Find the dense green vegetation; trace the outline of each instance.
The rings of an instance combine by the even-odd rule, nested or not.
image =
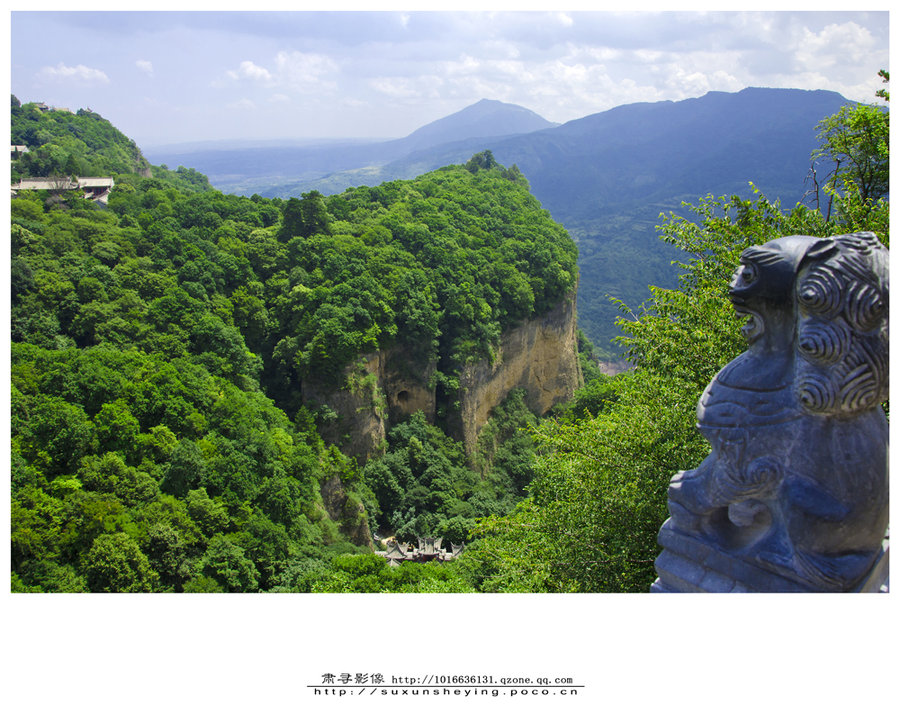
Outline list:
[[[52,591],[251,590],[271,588],[290,560],[322,556],[322,548],[348,549],[343,537],[322,508],[318,484],[346,464],[334,450],[325,450],[314,429],[301,430],[259,392],[244,391],[184,357],[167,362],[163,355],[99,344],[88,348],[43,349],[32,344],[14,344],[12,354],[12,481],[12,560],[15,586]]]
[[[415,542],[417,537],[437,535],[460,543],[468,539],[479,518],[509,512],[525,495],[526,488],[532,480],[533,442],[527,428],[538,421],[525,405],[523,390],[514,390],[503,404],[498,407],[480,436],[480,450],[474,463],[466,458],[462,443],[453,441],[437,428],[427,424],[421,414],[414,415],[409,421],[393,427],[388,437],[389,451],[380,458],[370,461],[363,470],[363,480],[376,497],[379,506],[378,525],[402,541]]]
[[[395,181],[373,188],[363,187],[325,198],[313,191],[285,204],[281,238],[259,234],[250,242],[282,255],[258,276],[276,296],[266,305],[277,314],[271,355],[278,378],[289,385],[309,374],[323,376],[341,369],[361,352],[386,347],[400,338],[425,361],[437,360],[441,393],[453,397],[452,378],[464,362],[490,356],[504,327],[546,311],[576,284],[576,250],[571,240],[530,195],[520,173],[502,168],[490,159],[482,166],[446,168],[411,181]],[[293,233],[303,234],[292,241],[282,243]]]
[[[113,173],[136,173],[151,168],[137,146],[107,121],[89,110],[80,109],[75,113],[64,110],[40,111],[34,102],[21,105],[17,97],[11,96],[11,144],[28,146],[29,152],[12,163],[13,182],[20,176],[49,176],[62,175],[101,176]]]
[[[363,352],[402,343],[412,362],[437,369],[431,383],[441,391],[441,420],[452,414],[461,364],[493,354],[504,327],[542,313],[573,289],[576,279],[574,243],[530,195],[521,173],[498,166],[489,153],[412,181],[355,189],[328,198],[314,192],[286,201],[228,196],[209,188],[204,177],[189,169],[149,168],[133,145],[95,113],[38,110],[13,100],[13,141],[33,149],[15,162],[23,172],[113,175],[116,183],[105,208],[83,200],[77,191],[20,191],[12,201],[12,499],[13,589],[39,591],[240,591],[286,589],[345,589],[351,567],[340,555],[364,551],[372,528],[413,540],[416,534],[443,534],[461,542],[480,516],[507,513],[522,496],[529,477],[530,437],[516,430],[532,420],[518,395],[485,431],[485,451],[474,469],[456,442],[418,416],[393,428],[385,456],[364,467],[323,442],[301,392],[306,381],[341,387],[345,368]],[[444,585],[442,573],[402,573],[397,587]],[[337,479],[339,511],[330,515],[321,490]]]

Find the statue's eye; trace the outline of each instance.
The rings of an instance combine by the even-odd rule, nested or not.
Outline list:
[[[745,284],[749,284],[756,280],[756,271],[754,267],[750,266],[744,266],[741,271],[740,274],[742,280]]]

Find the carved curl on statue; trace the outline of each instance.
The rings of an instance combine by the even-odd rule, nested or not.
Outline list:
[[[855,589],[881,557],[888,521],[887,422],[881,406],[888,393],[888,252],[871,232],[823,238],[789,236],[746,249],[730,287],[731,302],[745,322],[742,331],[749,348],[716,374],[697,403],[698,428],[713,449],[698,468],[676,474],[668,488],[670,518],[659,533],[664,552],[657,560],[658,579],[654,590],[791,590],[842,591]]]

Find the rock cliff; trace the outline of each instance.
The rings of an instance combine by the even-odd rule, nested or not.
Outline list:
[[[536,414],[544,414],[555,405],[570,398],[582,381],[577,352],[574,292],[545,314],[506,331],[493,361],[483,360],[461,369],[458,412],[449,415],[447,431],[463,441],[469,454],[474,452],[478,435],[494,408],[503,401],[511,390],[520,387],[526,389],[526,403]],[[337,445],[347,454],[363,462],[379,452],[383,447],[388,426],[421,411],[429,422],[434,422],[437,406],[434,386],[430,381],[435,370],[434,363],[415,363],[415,351],[398,344],[391,348],[366,354],[345,370],[345,383],[341,389],[329,389],[310,380],[304,381],[302,392],[305,403],[323,410],[320,433],[325,441]]]
[[[396,346],[387,350],[380,350],[365,355],[345,369],[342,377],[345,381],[341,388],[335,389],[311,380],[304,380],[301,392],[306,405],[319,411],[319,432],[325,442],[336,445],[345,453],[363,463],[384,449],[387,426],[420,410],[431,423],[435,416],[435,396],[433,388],[429,389],[429,381],[435,369],[434,363],[414,364],[415,355],[402,347]],[[327,479],[320,487],[325,511],[353,543],[373,549],[372,534],[364,507],[358,500],[348,495],[339,476],[335,475]]]
[[[363,462],[383,449],[388,425],[399,421],[418,411],[423,412],[430,423],[434,421],[436,408],[434,387],[429,383],[435,369],[435,363],[414,363],[415,355],[400,344],[389,349],[372,352],[363,356],[344,370],[345,385],[338,389],[329,388],[312,380],[304,380],[302,390],[303,402],[312,408],[323,410],[319,431],[325,442],[337,445],[344,453]]]
[[[520,387],[526,389],[526,402],[532,411],[541,416],[555,405],[569,399],[582,382],[577,350],[575,300],[572,294],[543,316],[527,321],[503,334],[499,351],[493,362],[486,360],[465,367],[460,376],[460,404],[459,421],[461,436],[470,455],[474,452],[479,432],[487,421],[493,409],[502,402],[512,389]]]

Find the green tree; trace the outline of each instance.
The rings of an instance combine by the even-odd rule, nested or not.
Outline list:
[[[466,164],[466,168],[469,172],[474,173],[481,169],[491,169],[499,166],[493,155],[492,151],[487,150],[474,154],[472,157]]]
[[[851,187],[857,190],[864,201],[875,201],[889,192],[889,112],[886,107],[859,103],[843,106],[836,114],[826,117],[817,126],[818,136],[821,146],[812,153],[813,163],[820,159],[827,159],[833,166],[826,181],[837,191],[842,193]],[[878,94],[887,100],[890,96],[882,89]],[[884,82],[890,77],[882,71]]]
[[[226,531],[230,524],[230,519],[227,508],[220,498],[211,499],[204,488],[188,490],[186,496],[187,507],[191,518],[197,523],[204,535],[211,537],[218,533]]]
[[[251,560],[246,557],[244,548],[232,542],[225,535],[216,535],[210,542],[206,552],[199,564],[199,571],[203,576],[213,579],[227,592],[255,592],[258,588],[259,573]]]
[[[158,580],[158,575],[151,567],[147,558],[134,540],[124,533],[102,534],[96,538],[84,561],[85,577],[90,590],[94,592],[151,592]]]
[[[884,99],[888,102],[890,98],[889,91],[883,88],[876,91],[876,96]],[[889,72],[883,69],[879,71],[878,75],[882,78],[882,82],[886,84],[889,83]]]
[[[333,219],[327,208],[324,196],[317,190],[301,194],[301,199],[292,198],[287,201],[283,210],[282,224],[277,237],[282,244],[295,237],[302,237],[306,238],[319,233],[327,234]]]
[[[162,482],[162,491],[181,497],[200,486],[204,477],[206,465],[201,451],[195,442],[189,439],[181,439],[172,452],[171,460],[166,469]]]

